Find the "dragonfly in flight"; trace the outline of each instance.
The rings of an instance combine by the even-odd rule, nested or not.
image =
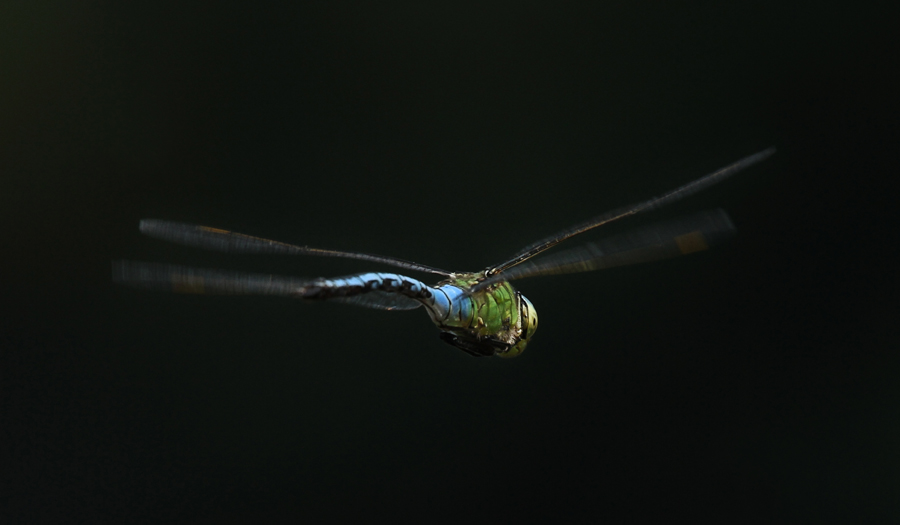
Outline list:
[[[384,264],[405,270],[439,275],[444,278],[434,286],[398,273],[370,272],[335,278],[308,279],[123,260],[113,262],[113,281],[135,287],[182,293],[279,296],[311,300],[329,300],[388,310],[408,310],[423,307],[440,331],[440,339],[474,356],[514,357],[520,355],[534,335],[538,324],[537,314],[532,302],[511,286],[510,281],[528,277],[590,271],[669,258],[704,250],[733,234],[734,228],[727,214],[720,209],[701,212],[634,230],[534,260],[535,256],[578,234],[679,200],[711,186],[771,156],[776,150],[770,147],[660,196],[599,215],[527,246],[507,260],[478,272],[452,272],[392,257],[314,248],[289,244],[209,227],[147,218],[140,222],[140,231],[147,236],[187,246],[233,253],[307,255],[346,258]]]

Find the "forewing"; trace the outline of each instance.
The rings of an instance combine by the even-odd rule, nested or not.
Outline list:
[[[140,222],[140,231],[150,237],[187,246],[232,253],[276,254],[305,255],[346,258],[385,264],[410,270],[449,276],[450,272],[436,268],[397,258],[359,253],[323,249],[294,245],[210,227],[155,219],[145,219]]]
[[[473,292],[482,289],[493,283],[537,276],[591,271],[670,258],[705,250],[733,235],[735,230],[730,218],[722,209],[703,212],[634,230],[558,253],[532,262],[526,262],[485,280],[473,287]]]
[[[769,148],[758,153],[751,155],[701,178],[682,186],[663,195],[641,203],[621,208],[602,214],[582,223],[566,229],[530,245],[525,248],[508,260],[492,268],[489,273],[496,274],[503,272],[523,262],[571,237],[592,229],[636,214],[654,209],[679,200],[698,192],[726,179],[738,172],[764,160],[776,152],[775,148]]]

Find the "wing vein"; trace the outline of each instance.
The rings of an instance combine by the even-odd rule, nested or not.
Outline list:
[[[755,154],[751,155],[701,178],[673,190],[662,195],[640,203],[613,210],[561,231],[551,236],[538,241],[524,248],[510,259],[491,268],[488,275],[497,275],[574,236],[589,230],[639,213],[659,208],[665,205],[682,199],[722,181],[738,172],[764,160],[776,152],[775,148],[771,147]]]
[[[734,235],[734,227],[728,215],[720,208],[656,224],[567,250],[533,261],[529,261],[482,281],[473,287],[473,291],[478,291],[496,282],[539,276],[592,271],[671,258],[705,250]]]
[[[145,219],[140,222],[140,231],[150,237],[186,246],[230,253],[307,255],[353,259],[379,263],[414,271],[418,271],[445,276],[449,276],[450,272],[433,267],[393,257],[299,246],[215,228],[178,222],[154,219]]]

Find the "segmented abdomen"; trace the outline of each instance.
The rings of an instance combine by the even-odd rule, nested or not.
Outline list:
[[[378,273],[373,272],[332,279],[319,279],[311,281],[296,289],[295,295],[300,298],[314,300],[342,300],[369,307],[388,309],[409,309],[421,305],[425,306],[431,317],[438,325],[467,326],[472,323],[473,304],[472,299],[461,288],[451,285],[444,285],[433,287],[410,277],[392,273]]]
[[[320,279],[313,281],[299,289],[297,295],[305,299],[328,299],[354,296],[374,291],[399,294],[414,299],[427,305],[433,297],[433,289],[420,281],[399,274],[370,272],[361,274],[332,279]]]

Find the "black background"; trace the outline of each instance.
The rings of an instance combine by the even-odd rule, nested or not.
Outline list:
[[[792,522],[897,520],[900,421],[895,206],[897,128],[896,61],[887,13],[874,4],[840,7],[818,2],[478,2],[278,3],[224,2],[6,2],[0,8],[0,182],[2,438],[3,512],[17,522],[219,522],[226,518],[454,518],[458,520],[612,522],[675,518]],[[617,206],[658,194],[773,144],[779,154],[721,185],[646,218],[643,222],[721,205],[740,230],[734,241],[712,252],[643,266],[518,282],[540,313],[541,329],[518,360],[473,359],[443,344],[423,312],[394,313],[276,299],[175,296],[117,288],[109,282],[109,260],[127,258],[312,276],[332,276],[385,267],[341,260],[230,256],[173,246],[140,236],[136,223],[144,216],[194,222],[312,246],[386,254],[459,271],[479,270],[544,235]]]

